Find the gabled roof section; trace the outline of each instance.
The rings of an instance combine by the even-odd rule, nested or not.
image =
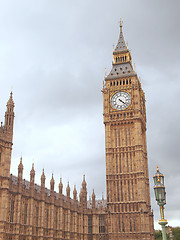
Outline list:
[[[122,19],[120,19],[120,33],[119,37],[118,42],[114,51],[123,51],[128,50],[128,48],[125,42],[122,30]]]

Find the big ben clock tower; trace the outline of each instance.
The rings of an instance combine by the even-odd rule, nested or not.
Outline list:
[[[108,76],[105,76],[105,83],[103,89],[104,118],[105,130],[106,164],[107,207],[109,212],[108,221],[108,229],[109,239],[117,240],[118,239],[129,239],[133,240],[142,239],[154,239],[153,216],[151,211],[149,187],[148,167],[146,137],[146,120],[145,97],[140,81],[132,65],[130,52],[124,40],[122,29],[122,22],[120,22],[120,34],[118,42],[113,52],[113,59],[112,68]]]

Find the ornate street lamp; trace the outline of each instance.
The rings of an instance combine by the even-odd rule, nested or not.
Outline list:
[[[164,176],[163,174],[159,172],[159,168],[157,166],[157,171],[153,177],[154,181],[154,190],[157,203],[160,207],[160,210],[161,220],[159,220],[159,224],[161,225],[162,229],[162,236],[163,240],[166,240],[166,234],[165,225],[167,224],[167,220],[164,219],[164,206],[166,203],[166,195],[164,183]]]

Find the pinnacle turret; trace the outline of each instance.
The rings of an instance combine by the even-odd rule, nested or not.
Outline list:
[[[34,185],[35,177],[35,173],[34,166],[34,162],[32,165],[32,168],[30,172],[30,183],[33,183]]]
[[[95,208],[95,195],[94,190],[93,188],[92,199],[92,208]]]
[[[76,185],[74,185],[73,195],[73,199],[76,200],[77,200],[77,194]]]
[[[69,180],[68,182],[66,190],[66,193],[67,197],[71,198],[70,197],[70,191]]]
[[[12,98],[13,93],[11,91],[10,96],[10,97],[8,101],[6,107],[7,105],[7,109],[5,115],[5,126],[7,127],[11,127],[9,126],[13,127],[14,115],[14,105],[13,96]]]
[[[59,189],[59,194],[63,195],[62,194],[63,188],[62,178],[60,178]]]
[[[86,186],[85,175],[83,175],[83,176],[82,189],[85,190],[86,190]]]
[[[46,178],[44,173],[44,169],[43,169],[41,177],[41,192],[44,188],[45,190],[45,180]]]
[[[55,183],[54,178],[52,173],[52,177],[50,183],[50,188],[53,192],[54,189],[54,185]]]
[[[21,179],[22,179],[23,175],[23,167],[22,160],[22,156],[21,156],[19,165],[18,166],[18,178]]]

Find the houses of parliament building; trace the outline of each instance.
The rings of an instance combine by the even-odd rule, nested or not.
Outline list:
[[[113,59],[112,68],[109,74],[105,77],[102,90],[103,96],[103,113],[105,129],[106,175],[106,193],[107,199],[97,200],[94,191],[90,200],[87,200],[87,190],[85,176],[82,182],[82,187],[78,197],[75,187],[71,199],[69,183],[66,188],[66,194],[63,196],[63,185],[61,179],[59,185],[59,192],[54,192],[54,183],[53,175],[50,182],[50,189],[45,188],[45,175],[43,170],[40,185],[35,184],[35,171],[33,165],[30,174],[30,180],[23,179],[23,166],[21,157],[18,169],[18,176],[10,175],[11,157],[13,139],[14,105],[12,91],[7,104],[7,109],[5,113],[5,121],[0,126],[0,240],[97,240],[101,239],[106,240],[153,240],[154,236],[153,215],[151,211],[148,170],[147,150],[146,141],[146,119],[145,96],[141,86],[141,83],[132,65],[131,55],[124,39],[121,21],[120,26],[120,35],[116,46],[113,50]]]

